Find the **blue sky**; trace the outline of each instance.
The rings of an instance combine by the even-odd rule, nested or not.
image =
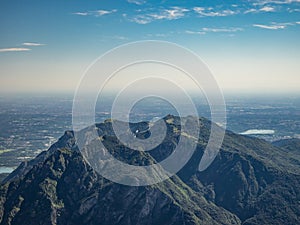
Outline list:
[[[299,92],[300,80],[299,62],[300,58],[300,0],[275,0],[213,1],[209,0],[197,1],[158,0],[154,1],[140,0],[114,0],[83,1],[75,0],[71,1],[61,0],[41,1],[1,0],[0,5],[0,86],[1,92],[73,92],[84,70],[93,60],[108,50],[121,44],[134,41],[153,39],[175,42],[197,53],[211,69],[222,89],[226,92]]]

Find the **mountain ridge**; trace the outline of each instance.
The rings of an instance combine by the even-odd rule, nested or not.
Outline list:
[[[220,151],[215,160],[209,168],[202,172],[198,171],[198,166],[208,140],[211,122],[203,118],[199,118],[201,130],[196,149],[192,158],[177,175],[161,183],[145,187],[130,187],[113,183],[97,174],[82,157],[75,143],[73,132],[68,131],[46,152],[41,153],[37,158],[30,162],[21,164],[13,173],[4,180],[0,190],[1,224],[16,224],[29,218],[37,224],[44,222],[43,217],[48,219],[45,224],[80,224],[79,221],[85,224],[248,224],[296,224],[299,220],[300,212],[299,205],[300,201],[299,164],[295,161],[283,158],[285,150],[258,139],[243,136],[227,131]],[[172,150],[172,146],[180,134],[179,117],[169,115],[164,118],[168,127],[168,134],[163,144],[154,151],[150,158],[159,161],[169,155]],[[122,158],[120,146],[111,129],[111,122],[107,121],[97,125],[99,135],[103,137],[107,147],[115,152],[115,156]],[[48,206],[46,212],[33,214],[27,211],[36,207],[34,203]],[[26,195],[31,190],[36,190],[38,194]],[[144,122],[135,126],[147,126]],[[79,194],[83,189],[86,195]],[[138,159],[141,155],[136,150]]]

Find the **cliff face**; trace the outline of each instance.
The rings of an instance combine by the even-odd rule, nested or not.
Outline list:
[[[227,131],[222,148],[212,165],[203,172],[198,172],[198,166],[209,137],[210,121],[200,118],[201,132],[194,155],[182,170],[175,176],[159,184],[143,187],[136,187],[120,185],[107,180],[96,173],[84,159],[76,147],[73,132],[66,132],[63,137],[46,152],[41,153],[37,158],[27,163],[21,164],[3,183],[0,189],[0,224],[141,224],[296,224],[300,222],[300,188],[299,165],[295,155],[286,158],[286,149],[279,148],[259,139],[244,137]],[[167,116],[165,120],[168,127],[167,136],[162,144],[148,154],[123,148],[114,135],[109,121],[97,125],[99,136],[102,136],[103,143],[116,158],[132,164],[144,164],[150,161],[159,161],[171,153],[178,140],[180,133],[180,128],[178,124],[179,117]],[[133,129],[146,127],[147,123],[131,124]]]

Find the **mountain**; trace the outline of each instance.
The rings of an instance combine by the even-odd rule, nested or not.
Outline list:
[[[300,148],[300,139],[296,138],[291,138],[289,139],[284,139],[276,141],[275,141],[272,143],[273,145],[281,148],[287,150],[287,152],[294,154],[295,157],[299,156]]]
[[[0,224],[140,224],[281,224],[300,224],[300,163],[296,160],[299,154],[294,153],[288,158],[286,149],[256,138],[238,135],[226,130],[224,141],[219,153],[213,163],[206,170],[199,172],[198,167],[208,140],[210,132],[211,122],[203,118],[199,118],[200,134],[198,138],[187,137],[197,141],[197,148],[189,161],[180,172],[161,183],[148,186],[127,186],[111,182],[98,174],[86,161],[76,146],[73,132],[68,131],[47,151],[43,152],[34,159],[21,165],[3,181],[0,190]],[[158,162],[170,155],[176,146],[181,132],[180,122],[181,118],[169,115],[164,118],[167,126],[167,134],[161,145],[148,152],[137,151],[124,147],[115,136],[110,119],[95,126],[102,142],[113,156],[127,163],[135,165],[146,165],[154,162]],[[149,123],[145,122],[130,125],[131,130],[147,130]],[[141,131],[139,138],[147,138],[150,134]]]

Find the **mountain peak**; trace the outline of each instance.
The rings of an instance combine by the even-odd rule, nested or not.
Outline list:
[[[43,152],[34,159],[26,163],[22,163],[3,183],[0,189],[0,224],[155,224],[296,224],[300,213],[299,201],[300,197],[300,174],[293,168],[299,168],[298,162],[294,160],[283,158],[287,151],[256,138],[251,138],[227,132],[221,149],[215,160],[207,170],[200,172],[198,166],[209,138],[210,122],[204,119],[200,119],[201,132],[197,140],[197,147],[192,157],[180,172],[163,182],[148,186],[128,186],[112,182],[98,174],[83,157],[76,144],[73,131],[68,131],[47,151]],[[127,163],[132,163],[137,166],[160,161],[171,154],[181,134],[180,123],[181,118],[168,115],[163,119],[168,127],[166,137],[161,145],[148,153],[123,148],[113,132],[111,121],[107,121],[96,125],[98,134],[103,137],[102,142],[115,157]],[[143,131],[148,129],[149,122],[131,123],[131,131]]]

